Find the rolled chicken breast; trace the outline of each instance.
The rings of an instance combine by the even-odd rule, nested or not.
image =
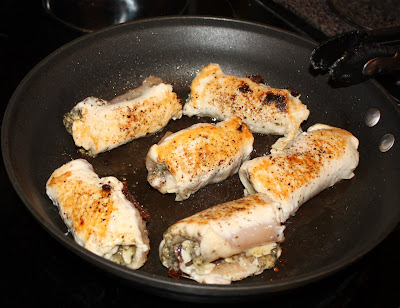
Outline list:
[[[95,156],[100,153],[110,150],[136,139],[157,132],[167,125],[169,121],[181,118],[182,114],[182,105],[176,93],[174,93],[171,85],[160,82],[157,78],[155,82],[153,76],[150,82],[147,78],[144,82],[142,86],[114,99],[110,102],[94,97],[89,97],[80,102],[69,112],[64,115],[63,121],[67,130],[72,136],[77,147],[81,147],[91,156]]]
[[[146,167],[148,171],[147,179],[151,186],[157,189],[162,193],[175,193],[177,202],[185,199],[206,185],[222,181],[238,171],[241,164],[248,159],[253,149],[254,138],[247,125],[238,117],[232,117],[215,125],[210,123],[200,123],[167,136],[149,149],[146,159]]]
[[[284,240],[283,231],[285,227],[279,223],[279,211],[276,204],[263,194],[255,194],[236,200],[220,204],[202,211],[194,215],[181,220],[169,227],[165,233],[159,247],[160,259],[163,265],[169,269],[169,275],[174,278],[184,277],[189,278],[201,283],[212,284],[229,284],[233,281],[240,280],[252,275],[257,275],[274,266],[281,253],[279,243]]]
[[[123,183],[114,177],[106,177],[100,178],[93,170],[92,165],[83,159],[76,159],[62,166],[54,171],[46,183],[46,192],[48,196],[57,207],[62,218],[77,243],[95,254],[135,270],[140,267],[146,262],[148,253],[150,248],[146,222],[149,218],[148,213],[136,202]]]
[[[309,115],[309,111],[306,106],[300,100],[298,96],[293,96],[289,90],[272,88],[260,83],[255,82],[249,78],[242,78],[226,74],[223,72],[218,64],[211,63],[200,71],[192,82],[189,97],[183,108],[183,114],[189,116],[203,116],[215,118],[219,120],[223,120],[233,115],[240,116],[248,126],[252,132],[257,133],[277,135],[284,135],[272,147],[272,149],[281,149],[296,136],[300,128],[301,123],[307,119]]]
[[[297,137],[284,149],[270,154],[247,161],[240,167],[239,176],[247,194],[263,193],[280,206],[280,221],[284,222],[295,213],[301,205],[325,189],[344,179],[351,179],[354,175],[354,171],[359,161],[358,145],[360,141],[348,131],[342,129],[323,124],[315,124]]]

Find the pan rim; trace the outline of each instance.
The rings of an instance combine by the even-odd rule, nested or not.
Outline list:
[[[273,30],[316,45],[314,41],[291,32],[274,27],[252,22],[242,21],[227,18],[209,17],[184,17],[173,17],[151,18],[135,21],[124,24],[114,25],[98,31],[84,35],[70,42],[54,51],[35,66],[22,80],[11,97],[4,114],[1,133],[2,139],[1,143],[3,160],[7,173],[14,188],[28,210],[47,232],[68,248],[87,260],[96,260],[96,265],[121,277],[128,280],[132,277],[134,283],[138,277],[144,286],[153,286],[156,282],[158,289],[189,295],[213,292],[215,297],[223,297],[235,294],[239,291],[245,293],[240,296],[285,291],[298,287],[306,282],[311,283],[324,278],[342,269],[358,260],[373,249],[391,233],[400,219],[400,215],[386,228],[386,232],[377,237],[356,254],[348,257],[346,262],[342,260],[323,267],[316,271],[304,274],[278,281],[272,281],[267,284],[260,284],[260,282],[249,282],[245,285],[236,284],[226,285],[207,285],[203,284],[179,282],[166,277],[159,277],[146,272],[130,270],[102,258],[88,251],[67,239],[63,233],[45,221],[25,194],[14,171],[11,157],[8,148],[9,125],[11,120],[10,115],[25,84],[48,62],[77,44],[116,31],[138,25],[152,24],[162,22],[183,20],[198,25],[202,24],[206,27],[208,22],[212,21],[224,24],[246,25],[253,27]],[[400,110],[384,89],[375,81],[368,81],[378,89]]]

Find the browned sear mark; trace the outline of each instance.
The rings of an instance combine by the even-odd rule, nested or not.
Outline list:
[[[112,187],[108,184],[104,184],[103,186],[102,184],[102,190],[106,191],[110,191]]]
[[[264,103],[268,104],[275,103],[277,108],[278,108],[280,111],[285,112],[287,111],[286,96],[281,95],[279,94],[275,94],[270,92],[265,96],[264,101]]]
[[[245,77],[250,79],[252,81],[256,83],[264,83],[264,78],[260,75],[246,75]]]
[[[250,88],[248,84],[244,82],[243,82],[239,85],[238,89],[240,92],[245,93],[251,93],[253,92]]]
[[[292,96],[297,97],[301,94],[301,92],[289,86],[289,87],[284,88],[290,92]]]

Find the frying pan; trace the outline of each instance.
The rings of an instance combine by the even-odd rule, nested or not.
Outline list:
[[[396,226],[400,218],[400,192],[398,186],[400,175],[398,141],[387,153],[379,150],[380,140],[387,132],[400,137],[400,110],[379,85],[372,81],[345,88],[330,87],[326,76],[314,74],[309,63],[310,54],[316,44],[295,34],[262,25],[234,20],[202,17],[173,17],[171,18],[148,19],[111,27],[82,37],[60,48],[43,60],[24,78],[12,97],[5,113],[2,130],[2,148],[4,161],[11,181],[27,208],[37,220],[53,237],[82,258],[135,287],[160,295],[179,299],[213,301],[270,294],[290,290],[320,280],[352,264],[379,244]],[[45,183],[55,169],[74,158],[82,157],[62,123],[62,115],[87,96],[94,96],[109,100],[131,88],[138,86],[147,76],[156,75],[171,83],[183,102],[187,97],[191,81],[200,69],[211,62],[219,63],[226,73],[242,76],[247,74],[262,75],[268,85],[281,88],[289,86],[302,93],[301,98],[311,112],[309,119],[303,124],[303,130],[318,122],[328,124],[350,130],[360,141],[360,162],[353,179],[338,183],[307,202],[286,224],[285,241],[282,246],[282,255],[277,265],[278,271],[269,271],[226,286],[216,285],[203,285],[184,278],[177,280],[167,277],[167,271],[158,260],[158,245],[167,227],[182,218],[213,205],[243,196],[243,188],[237,175],[231,177],[222,183],[209,185],[184,202],[176,202],[173,195],[162,195],[148,185],[146,181],[145,156],[150,146],[160,140],[166,131],[176,131],[200,121],[212,121],[205,118],[184,118],[170,123],[163,131],[135,141],[88,160],[100,176],[113,175],[122,180],[126,180],[131,193],[152,214],[148,226],[151,243],[151,251],[146,264],[139,270],[130,270],[99,257],[77,245],[69,234],[56,209],[45,194]],[[277,137],[256,135],[253,157],[266,153]],[[365,125],[365,115],[372,106],[380,110],[381,120],[373,127]]]

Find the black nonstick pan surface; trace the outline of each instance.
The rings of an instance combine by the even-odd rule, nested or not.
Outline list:
[[[4,117],[2,129],[2,148],[4,161],[11,181],[27,208],[43,227],[67,248],[91,263],[134,286],[171,298],[205,300],[222,300],[290,290],[317,281],[350,265],[378,245],[394,228],[400,220],[400,193],[398,186],[400,175],[398,141],[388,152],[380,152],[379,147],[381,137],[390,132],[397,139],[400,135],[400,116],[398,107],[376,83],[371,81],[345,88],[335,88],[329,85],[327,77],[311,71],[309,58],[315,43],[288,32],[256,24],[226,19],[198,17],[177,17],[144,20],[108,28],[82,37],[57,50],[37,65],[23,80],[11,98]],[[185,279],[176,280],[169,278],[158,257],[158,246],[164,231],[176,221],[210,206],[243,196],[243,187],[236,175],[221,183],[205,187],[186,201],[176,202],[173,195],[162,195],[146,183],[145,155],[150,146],[159,141],[166,131],[176,131],[198,122],[212,121],[212,119],[183,117],[179,120],[173,121],[161,132],[135,141],[94,158],[87,158],[100,176],[112,175],[126,182],[132,194],[152,215],[148,225],[151,243],[151,251],[147,262],[141,269],[134,271],[115,264],[93,254],[77,245],[69,234],[55,207],[45,194],[45,183],[55,169],[72,159],[82,157],[62,123],[62,115],[89,95],[109,100],[140,84],[148,75],[158,76],[171,83],[184,104],[188,94],[191,81],[202,68],[211,62],[218,63],[226,73],[242,76],[250,74],[263,76],[266,83],[276,88],[291,87],[302,93],[301,99],[311,111],[309,119],[301,126],[305,129],[318,122],[340,127],[350,131],[360,140],[360,162],[353,179],[341,182],[310,200],[286,223],[285,239],[277,269],[226,286],[204,285]],[[256,135],[253,157],[267,153],[277,137]],[[381,115],[380,121],[372,128],[365,125],[365,115],[370,108],[377,108]]]

